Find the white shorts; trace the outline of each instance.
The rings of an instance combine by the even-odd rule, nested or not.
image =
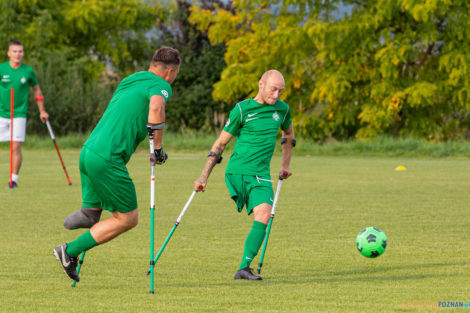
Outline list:
[[[13,119],[13,142],[24,142],[26,133],[26,118],[20,117]],[[0,142],[5,142],[10,141],[11,137],[10,128],[11,119],[7,118],[0,117]]]

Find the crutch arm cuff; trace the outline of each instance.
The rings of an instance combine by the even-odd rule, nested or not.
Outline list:
[[[150,132],[151,131],[157,130],[164,129],[165,125],[165,122],[161,123],[147,123],[147,128]]]
[[[223,159],[222,155],[218,155],[217,153],[210,151],[208,155],[208,157],[216,157],[217,163],[217,164],[221,163],[222,159]]]
[[[281,144],[283,144],[287,143],[288,138],[287,140],[287,138],[282,138],[281,140]],[[291,139],[291,143],[294,148],[296,145],[296,141],[293,137],[293,139]]]

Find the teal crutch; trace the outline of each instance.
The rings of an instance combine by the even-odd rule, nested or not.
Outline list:
[[[171,238],[174,232],[180,223],[189,206],[193,199],[196,194],[196,191],[194,190],[191,195],[177,219],[175,223],[170,232],[166,238],[162,246],[158,252],[154,260],[152,260],[153,262],[153,266],[154,266],[160,257],[169,241]],[[152,268],[147,272],[147,275],[152,273],[151,272]],[[200,189],[202,189],[202,186],[200,186]]]
[[[77,276],[80,272],[80,270],[84,260],[85,255],[85,251],[83,251],[80,256],[79,261],[79,263],[77,267]],[[71,286],[74,287],[76,286],[76,281],[74,280]]]
[[[286,177],[287,177],[288,172],[284,172],[282,176],[279,176],[279,179],[276,192],[274,199],[272,208],[271,212],[271,216],[267,227],[265,239],[260,258],[257,271],[259,275],[261,272],[261,267],[262,267],[266,249],[267,247],[269,236],[275,213],[276,208],[282,184],[282,180]]]

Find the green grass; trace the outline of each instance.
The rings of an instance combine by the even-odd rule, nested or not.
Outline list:
[[[0,185],[0,312],[349,312],[431,312],[431,309],[402,308],[402,302],[415,300],[448,301],[468,301],[470,290],[470,220],[468,216],[470,181],[470,163],[468,158],[409,158],[306,156],[293,156],[292,165],[293,175],[283,186],[263,268],[263,281],[234,281],[233,276],[241,258],[244,240],[252,224],[252,217],[236,213],[224,184],[223,174],[226,162],[214,169],[206,192],[197,195],[158,263],[156,269],[156,295],[148,294],[149,278],[145,276],[149,257],[149,169],[146,152],[136,152],[128,166],[135,183],[139,200],[140,222],[136,228],[108,243],[90,250],[85,260],[80,282],[74,290],[52,254],[53,247],[77,237],[83,230],[69,231],[62,227],[63,218],[79,208],[81,196],[78,169],[79,149],[64,149],[62,153],[73,183],[69,187],[52,146],[47,149],[26,149],[18,190],[5,190]],[[191,193],[193,182],[199,175],[205,160],[205,153],[189,154],[169,151],[171,160],[157,169],[156,247],[159,248]],[[388,238],[387,251],[377,259],[367,259],[359,254],[355,247],[355,237],[362,228],[374,225],[384,230]],[[0,151],[0,174],[6,187],[8,177],[8,149]],[[275,156],[272,163],[273,175],[279,167],[280,158]],[[408,171],[398,172],[393,169],[398,165],[405,165]]]

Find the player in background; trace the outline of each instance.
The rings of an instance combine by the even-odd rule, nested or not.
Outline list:
[[[0,142],[5,141],[10,141],[11,131],[10,89],[14,88],[13,144],[12,171],[12,185],[8,184],[8,189],[17,188],[20,168],[22,163],[22,154],[21,145],[25,141],[26,131],[26,122],[28,110],[28,105],[29,87],[32,87],[40,114],[40,118],[42,122],[48,121],[49,116],[44,107],[44,98],[42,93],[35,73],[33,68],[23,63],[24,51],[22,43],[17,41],[12,41],[9,45],[8,53],[9,61],[0,64],[0,86],[3,87],[0,91]]]

